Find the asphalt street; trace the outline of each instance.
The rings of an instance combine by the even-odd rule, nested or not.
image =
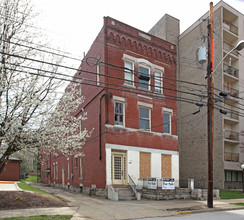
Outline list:
[[[136,220],[197,220],[195,219],[200,220],[243,220],[244,218],[244,210],[232,210],[230,211],[220,211],[203,213],[193,214],[185,214],[176,216],[166,217],[147,218],[142,218]]]

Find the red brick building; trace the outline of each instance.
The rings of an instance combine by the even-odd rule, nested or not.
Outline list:
[[[20,179],[20,166],[21,160],[20,160],[16,158],[10,158],[9,162],[5,165],[4,169],[0,174],[0,181],[19,181]],[[1,154],[0,156],[1,158]]]
[[[171,177],[175,179],[175,185],[178,186],[179,176],[179,159],[178,152],[176,88],[176,46],[154,36],[127,25],[109,17],[104,17],[104,25],[87,54],[80,67],[80,72],[75,75],[83,79],[82,94],[85,98],[85,102],[81,106],[87,113],[88,119],[82,123],[82,127],[94,130],[92,137],[88,139],[82,150],[85,156],[77,155],[70,157],[60,156],[56,157],[46,156],[44,165],[42,167],[42,181],[68,186],[91,188],[95,187],[102,192],[107,186],[115,184],[127,184],[129,175],[137,185],[141,185],[144,178],[153,177],[160,179],[164,177]]]

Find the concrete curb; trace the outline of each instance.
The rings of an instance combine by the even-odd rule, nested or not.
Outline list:
[[[15,182],[15,185],[18,190],[19,191],[23,191],[23,190],[19,188],[18,183],[20,182]]]
[[[210,209],[211,208],[205,208],[194,210],[181,211],[175,212],[179,215],[188,214],[194,214],[201,213],[210,212],[225,211],[237,210],[241,210],[244,209],[244,205],[242,208],[242,206],[238,207],[232,206],[234,207],[230,207],[222,208],[218,207]]]

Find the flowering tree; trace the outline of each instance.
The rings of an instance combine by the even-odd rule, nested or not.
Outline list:
[[[60,88],[62,85],[60,79],[60,65],[63,61],[62,57],[52,53],[43,53],[44,45],[35,42],[40,33],[34,33],[31,23],[35,15],[31,6],[29,0],[2,0],[0,3],[0,100],[0,174],[12,154],[23,149],[29,149],[34,150],[44,146],[48,152],[53,151],[58,151],[62,153],[72,153],[76,150],[81,148],[90,133],[86,129],[81,130],[81,121],[86,119],[86,114],[79,107],[84,100],[80,92],[81,88],[80,81],[73,79],[68,86],[59,102],[57,101]]]

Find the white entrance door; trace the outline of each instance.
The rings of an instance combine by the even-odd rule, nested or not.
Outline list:
[[[126,155],[125,153],[121,153],[113,152],[112,155],[112,184],[126,184]]]

